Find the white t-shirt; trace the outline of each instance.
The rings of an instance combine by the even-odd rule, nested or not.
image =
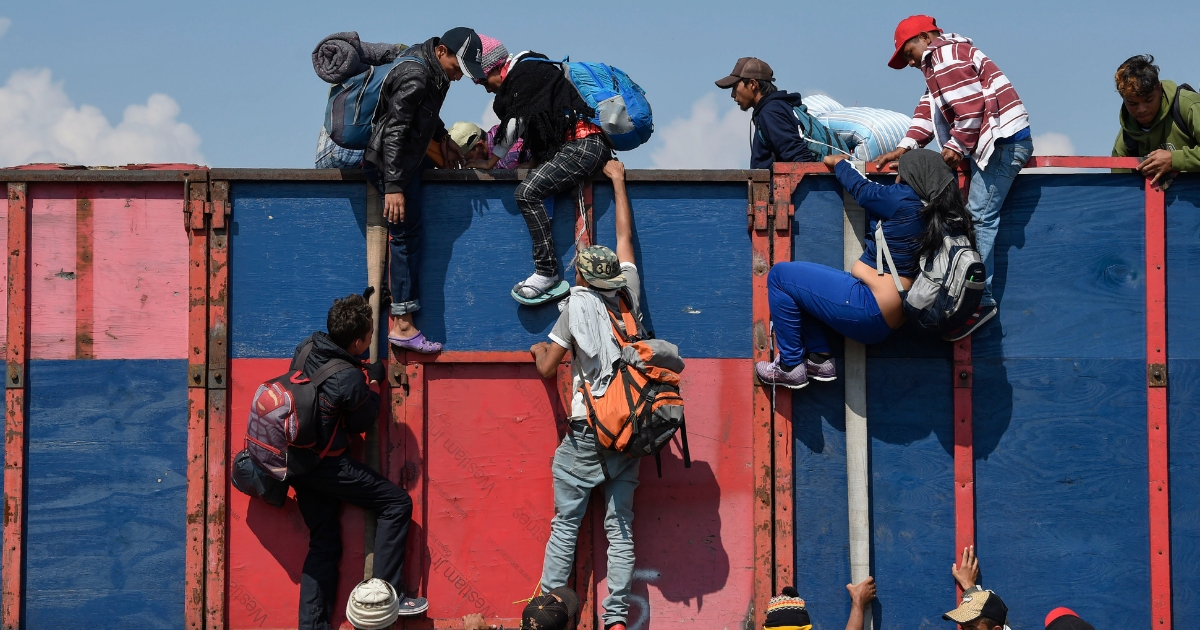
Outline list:
[[[571,409],[571,420],[585,419],[587,415],[587,407],[579,390],[582,385],[585,373],[596,374],[598,370],[595,365],[598,358],[581,353],[576,346],[570,327],[569,309],[564,309],[549,334],[551,341],[572,352],[572,387],[573,395]],[[640,278],[636,265],[632,263],[622,262],[621,268],[631,300],[631,311],[640,323],[643,317],[640,308]],[[614,309],[620,309],[616,290],[593,290],[599,295]],[[612,335],[610,321],[606,321],[599,327]]]

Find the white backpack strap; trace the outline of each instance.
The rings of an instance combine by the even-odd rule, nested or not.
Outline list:
[[[876,267],[877,273],[881,276],[885,274],[883,260],[886,259],[888,266],[892,272],[892,277],[898,292],[903,294],[904,290],[901,282],[894,262],[884,236],[883,224],[882,220],[877,223],[875,238],[877,249],[877,263]]]

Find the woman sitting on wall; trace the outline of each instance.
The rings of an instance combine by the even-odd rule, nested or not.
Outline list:
[[[825,326],[863,344],[880,343],[905,322],[901,296],[890,274],[897,273],[906,292],[913,284],[921,255],[936,253],[946,235],[967,233],[974,244],[973,230],[954,173],[937,153],[927,150],[912,150],[901,156],[896,184],[884,185],[867,180],[841,155],[826,157],[824,163],[833,169],[839,181],[871,217],[863,254],[849,272],[810,262],[785,262],[774,265],[768,276],[768,296],[779,353],[773,362],[757,362],[755,372],[762,383],[798,389],[807,385],[808,380],[835,381],[836,373],[826,338]],[[881,220],[887,246],[897,269],[891,269],[885,260],[880,271],[875,268],[877,257],[874,233]]]

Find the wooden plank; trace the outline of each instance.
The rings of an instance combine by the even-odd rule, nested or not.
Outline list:
[[[27,412],[25,389],[28,361],[29,273],[29,249],[30,217],[26,183],[13,182],[8,184],[7,241],[7,322],[4,486],[3,550],[0,554],[3,569],[0,584],[0,622],[5,630],[16,630],[21,627],[24,592],[26,507],[25,479]]]
[[[24,628],[179,628],[184,626],[185,584],[184,580],[187,413],[186,363],[180,359],[162,360],[31,360],[28,391],[27,523]]]
[[[206,624],[210,630],[224,630],[227,626],[227,594],[228,511],[227,507],[229,446],[227,375],[228,371],[227,317],[229,278],[228,231],[225,220],[210,215],[208,244],[207,347],[207,443],[206,464],[207,468],[206,525]],[[211,202],[206,209],[221,212],[228,208],[229,193],[228,182],[214,181],[210,186]]]
[[[188,393],[186,518],[184,563],[185,567],[185,625],[188,630],[201,630],[205,622],[206,528],[207,461],[206,454],[208,404],[207,400],[208,270],[208,229],[192,229],[188,224],[185,228],[188,240],[188,374],[187,379]],[[187,186],[185,204],[194,196],[199,199],[207,198],[207,182],[198,182]]]
[[[75,346],[74,359],[93,359],[93,331],[95,280],[93,270],[94,231],[93,212],[93,203],[94,191],[90,185],[82,184],[76,186],[76,202],[75,275],[76,293],[75,316]]]
[[[38,245],[30,249],[30,324],[29,329],[30,359],[75,359],[76,311],[76,253],[77,184],[36,184],[29,197],[30,225],[30,242]]]
[[[1152,628],[1172,628],[1169,476],[1169,445],[1168,441],[1167,386],[1166,273],[1166,227],[1164,190],[1153,188],[1147,180],[1145,185],[1146,357],[1148,380],[1147,395],[1150,567]]]

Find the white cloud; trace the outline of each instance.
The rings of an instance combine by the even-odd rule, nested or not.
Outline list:
[[[1075,155],[1075,148],[1071,139],[1065,134],[1054,132],[1046,132],[1048,133],[1034,135],[1032,139],[1033,141],[1035,155],[1056,156],[1066,156]]]
[[[494,113],[493,106],[494,98],[488,101],[488,103],[481,115],[480,127],[486,131],[499,124],[500,120],[498,116]]]
[[[164,94],[152,94],[144,104],[126,106],[121,122],[114,127],[97,107],[89,105],[74,106],[64,90],[62,82],[54,83],[48,69],[15,71],[0,91],[0,167],[35,162],[62,162],[87,165],[123,165],[128,163],[169,162],[203,163],[204,159],[199,149],[200,137],[190,125],[176,120],[181,110],[175,100]]]
[[[655,133],[662,139],[660,146],[651,156],[654,166],[661,169],[704,168],[710,169],[733,168],[747,168],[749,163],[750,113],[741,111],[731,102],[723,115],[719,113],[715,94],[708,94],[693,103],[690,117],[671,121]]]
[[[11,26],[13,21],[9,18],[0,16],[0,39],[4,36]]]

